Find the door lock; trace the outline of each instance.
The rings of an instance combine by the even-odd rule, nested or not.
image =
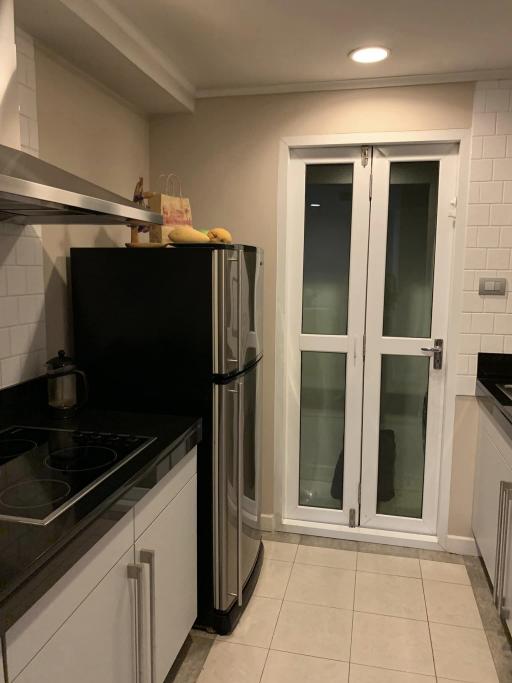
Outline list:
[[[442,369],[443,359],[443,339],[434,339],[434,347],[421,347],[421,351],[429,354],[433,356],[433,369]]]

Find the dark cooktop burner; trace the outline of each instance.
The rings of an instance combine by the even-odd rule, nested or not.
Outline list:
[[[53,452],[43,460],[45,465],[51,469],[66,472],[77,472],[94,470],[107,467],[117,460],[117,453],[111,448],[100,446],[77,446]]]
[[[0,502],[7,507],[20,510],[51,506],[54,503],[65,499],[71,493],[71,486],[63,481],[51,479],[36,479],[22,482],[9,486],[0,493]]]
[[[30,451],[37,447],[37,443],[34,441],[26,439],[8,439],[4,440],[0,440],[0,460],[4,460],[9,459]]]
[[[151,443],[155,438],[138,435],[15,426],[0,432],[0,520],[46,525],[70,507]]]

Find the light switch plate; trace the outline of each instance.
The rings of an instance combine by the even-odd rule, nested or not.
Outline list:
[[[507,282],[506,278],[479,278],[479,294],[487,296],[492,295],[500,295],[502,296],[506,294],[506,286]]]

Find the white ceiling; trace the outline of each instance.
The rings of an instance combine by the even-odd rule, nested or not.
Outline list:
[[[309,82],[467,71],[512,67],[512,0],[111,0],[114,4],[168,56],[198,89],[249,87]],[[392,50],[391,59],[378,65],[358,65],[345,57],[351,48],[373,44],[384,45]]]
[[[363,87],[401,82],[429,82],[512,76],[512,0],[40,0],[15,0],[17,22],[38,39],[149,113],[193,109],[194,97],[261,92],[294,91],[343,87]],[[356,64],[347,58],[347,52],[355,47],[378,44],[392,49],[391,57],[383,63],[372,65]]]

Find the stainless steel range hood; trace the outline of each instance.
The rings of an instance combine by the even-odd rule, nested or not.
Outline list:
[[[24,225],[31,224],[78,224],[141,225],[162,224],[162,214],[150,212],[130,201],[19,150],[0,145],[0,221]]]

